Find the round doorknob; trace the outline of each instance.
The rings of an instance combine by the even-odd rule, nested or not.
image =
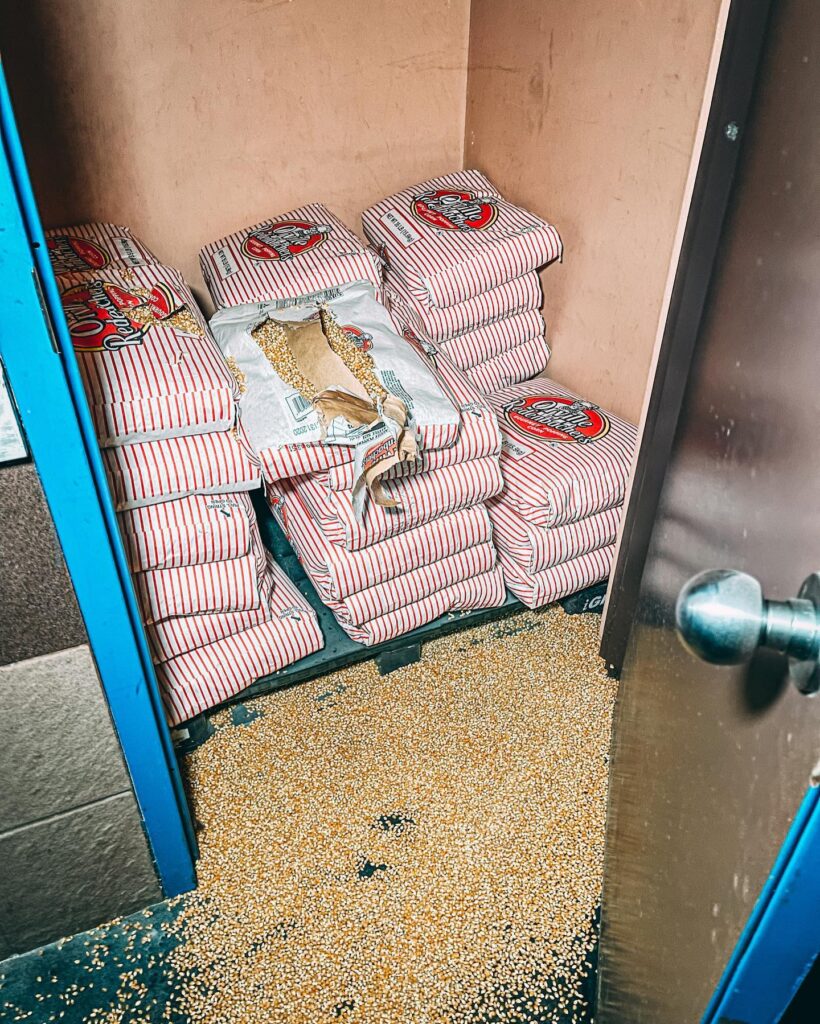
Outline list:
[[[744,573],[728,570],[710,570],[692,577],[681,589],[676,606],[676,624],[680,635],[687,647],[700,658],[710,663],[722,665],[739,664],[749,659],[759,645],[765,622],[764,603],[761,586],[755,578]]]
[[[739,664],[750,659],[758,647],[768,647],[789,655],[792,679],[802,693],[811,694],[820,689],[820,574],[813,574],[805,580],[797,598],[781,601],[769,601],[764,598],[759,582],[748,574],[731,570],[709,570],[692,577],[681,589],[676,605],[676,623],[678,632],[686,647],[703,660],[718,665]]]

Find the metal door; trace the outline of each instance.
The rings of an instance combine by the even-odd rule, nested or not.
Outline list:
[[[692,1024],[703,1017],[807,792],[820,752],[820,699],[804,697],[788,679],[786,657],[761,648],[747,665],[720,668],[694,658],[675,635],[675,604],[684,582],[703,569],[734,568],[758,578],[768,599],[794,598],[805,576],[820,569],[820,141],[817,123],[819,18],[815,0],[783,0],[774,6],[758,82],[747,122],[739,128],[740,161],[653,532],[623,671],[613,749],[600,963],[599,1024]],[[816,922],[819,908],[805,908]]]

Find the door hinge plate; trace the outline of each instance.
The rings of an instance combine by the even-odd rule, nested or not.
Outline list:
[[[44,320],[50,339],[52,348],[55,354],[61,355],[60,347],[55,333],[53,324],[47,307],[40,277],[36,267],[32,267],[32,276],[35,289]]]

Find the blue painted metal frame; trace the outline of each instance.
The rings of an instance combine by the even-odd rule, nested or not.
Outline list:
[[[173,896],[196,886],[194,862],[196,847],[190,816],[170,738],[91,419],[51,268],[5,81],[0,68],[0,126],[3,132],[0,159],[0,308],[3,312],[0,353],[32,454],[49,505],[129,772],[165,895]]]
[[[820,790],[813,788],[805,796],[769,876],[704,1017],[701,1024],[777,1024],[820,951]]]

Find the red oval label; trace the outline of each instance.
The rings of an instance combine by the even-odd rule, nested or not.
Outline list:
[[[104,249],[90,240],[68,235],[60,235],[47,238],[46,242],[49,255],[53,262],[60,266],[60,272],[73,271],[99,270],[106,266],[109,261],[108,255]]]
[[[184,304],[182,300],[172,288],[163,282],[158,282],[152,289],[148,297],[148,306],[155,318],[159,320],[165,320],[182,309]]]
[[[495,220],[499,212],[494,199],[487,197],[479,197],[472,190],[441,189],[427,190],[411,201],[411,212],[419,219],[435,227],[447,230],[483,230],[490,226]]]
[[[611,423],[598,407],[578,399],[552,395],[537,395],[516,399],[503,409],[506,422],[524,434],[548,441],[586,444],[598,440],[607,434]]]
[[[242,243],[242,252],[252,260],[289,260],[319,245],[325,241],[331,230],[330,226],[301,221],[282,221],[259,230],[248,236]]]

